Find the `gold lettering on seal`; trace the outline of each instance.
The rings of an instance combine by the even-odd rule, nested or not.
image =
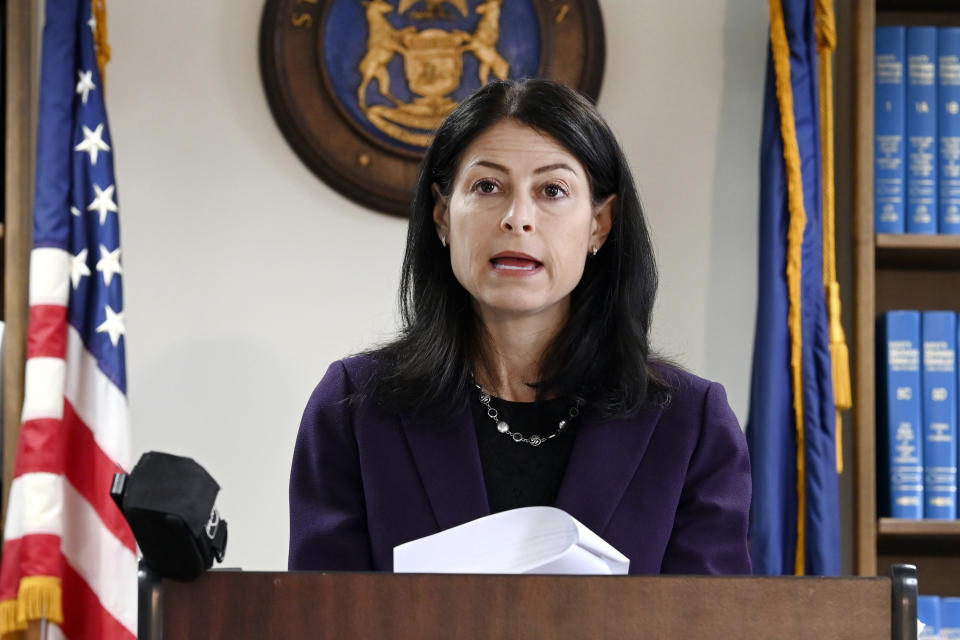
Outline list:
[[[563,4],[555,18],[556,23],[560,23],[564,20],[567,15],[569,11],[569,5]]]
[[[304,13],[298,14],[291,14],[291,22],[294,27],[309,28],[312,26],[313,20],[312,16],[308,14]]]

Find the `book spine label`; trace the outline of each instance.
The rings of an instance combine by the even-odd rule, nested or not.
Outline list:
[[[941,597],[941,640],[960,640],[960,597]]]
[[[943,27],[938,30],[938,92],[939,180],[939,233],[960,234],[960,27]]]
[[[905,111],[906,99],[905,64],[906,28],[902,26],[884,26],[876,28],[875,53],[875,137],[874,144],[875,166],[875,229],[877,233],[902,233],[906,232],[905,215],[905,138],[906,120]]]
[[[922,595],[917,597],[917,617],[925,626],[923,630],[918,633],[917,640],[941,640],[941,601],[940,596]]]
[[[924,518],[957,519],[957,371],[956,362],[957,316],[953,311],[925,311],[922,315],[922,364],[924,460]]]
[[[937,27],[907,27],[906,45],[907,65],[907,115],[906,122],[907,144],[907,195],[906,228],[908,233],[937,234],[937,212],[938,202],[937,179],[937,102],[936,85]]]
[[[892,311],[885,314],[883,334],[886,387],[884,391],[887,463],[889,474],[889,514],[895,518],[919,519],[923,518],[923,458],[921,412],[920,333],[920,313],[916,311]]]

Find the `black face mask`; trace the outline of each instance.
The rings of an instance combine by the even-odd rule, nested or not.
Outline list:
[[[227,522],[221,519],[214,505],[219,486],[207,472],[192,459],[158,452],[146,452],[129,474],[115,473],[111,495],[129,523],[143,556],[144,563],[152,570],[162,576],[182,580],[193,580],[211,567],[214,559],[222,563],[227,538]]]

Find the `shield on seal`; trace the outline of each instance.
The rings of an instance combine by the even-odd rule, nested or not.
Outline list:
[[[462,32],[449,32],[439,29],[428,29],[417,33],[407,34],[402,38],[406,47],[403,53],[405,75],[410,89],[421,96],[437,98],[443,97],[459,87],[463,68],[462,55],[458,47],[466,38]]]

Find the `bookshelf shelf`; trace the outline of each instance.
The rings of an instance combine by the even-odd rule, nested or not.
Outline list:
[[[876,234],[876,268],[919,269],[960,269],[960,235]]]
[[[876,10],[878,13],[885,12],[897,12],[920,13],[926,12],[947,13],[957,10],[956,0],[876,0]]]
[[[960,546],[960,520],[908,520],[889,518],[880,518],[878,525],[878,537],[882,540],[895,541],[904,537],[914,540],[925,540],[930,541],[943,539],[949,540]]]

